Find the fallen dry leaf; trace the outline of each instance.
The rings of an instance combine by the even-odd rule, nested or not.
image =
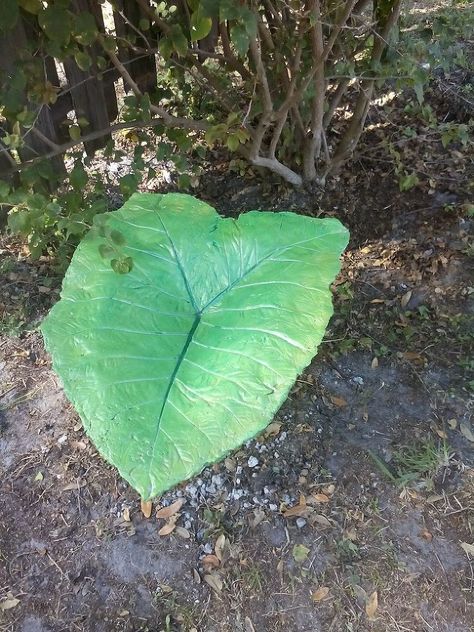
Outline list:
[[[403,309],[407,306],[412,296],[412,291],[410,290],[403,295],[400,302]]]
[[[429,542],[431,542],[433,538],[433,535],[427,529],[423,529],[421,532],[421,537],[422,537]]]
[[[185,527],[178,526],[175,531],[176,535],[177,535],[183,539],[189,539],[191,535],[188,529],[184,528]]]
[[[10,593],[9,592],[7,598],[0,602],[0,611],[4,611],[12,609],[17,606],[20,602],[20,600],[16,598],[14,598],[12,594]]]
[[[265,518],[265,513],[262,509],[258,508],[253,511],[253,515],[254,517],[249,521],[252,528],[256,528]]]
[[[176,514],[181,508],[185,502],[184,498],[180,498],[168,506],[160,509],[156,512],[156,517],[162,519],[166,519]]]
[[[83,441],[73,441],[72,440],[71,445],[74,449],[82,450],[85,450],[87,447],[87,443]]]
[[[430,426],[431,430],[435,432],[439,437],[443,439],[447,439],[448,437],[447,433],[435,423],[431,423]]]
[[[463,436],[471,442],[474,442],[474,433],[469,424],[465,422],[461,422],[460,426],[460,430]]]
[[[310,510],[305,501],[303,504],[299,504],[292,507],[284,511],[283,514],[285,518],[297,517],[306,515]]]
[[[466,554],[470,555],[474,557],[474,543],[472,544],[467,543],[463,542],[460,542],[460,545],[466,553]]]
[[[145,518],[149,518],[151,517],[152,509],[152,501],[148,500],[148,501],[141,500],[141,509],[142,513]]]
[[[374,591],[369,597],[366,603],[365,609],[367,615],[370,620],[374,620],[378,605],[378,596],[377,591]]]
[[[214,549],[215,547],[215,554],[219,561],[222,562],[223,555],[223,551],[225,544],[226,539],[224,534],[222,534],[217,538],[216,543]]]
[[[78,490],[85,486],[86,482],[82,480],[78,479],[78,480],[65,485],[62,489],[63,492],[68,491]]]
[[[175,522],[171,520],[171,521],[167,522],[163,527],[159,529],[158,534],[161,536],[166,536],[170,534],[174,531],[176,527],[176,523]]]
[[[319,602],[326,598],[328,596],[330,588],[326,586],[322,586],[313,592],[311,596],[313,601],[315,602]]]
[[[424,365],[424,358],[419,353],[415,352],[407,351],[408,352],[403,352],[399,354],[399,356],[408,361],[412,361],[416,364]]]
[[[368,596],[366,592],[361,586],[357,584],[353,584],[352,588],[356,597],[357,601],[358,604],[362,607],[366,604],[368,600]]]
[[[207,554],[209,555],[204,556],[201,561],[204,566],[206,566],[214,568],[218,568],[220,565],[220,561],[218,557],[216,555],[212,554]]]
[[[224,462],[225,468],[226,466],[227,471],[231,472],[235,472],[237,465],[236,460],[229,457],[227,457]]]
[[[329,496],[333,494],[336,488],[334,484],[332,483],[322,488],[322,492],[327,495]]]
[[[255,628],[252,622],[248,616],[246,616],[245,619],[245,632],[256,632],[255,629]]]
[[[125,507],[122,513],[122,517],[125,522],[130,522],[130,509],[127,507]]]
[[[267,437],[275,436],[279,434],[281,427],[282,424],[277,422],[273,422],[268,425],[264,431],[264,436]]]
[[[335,406],[338,407],[345,407],[348,405],[346,400],[343,398],[338,396],[330,395],[330,399]]]
[[[307,502],[308,504],[319,503],[326,503],[330,502],[330,499],[326,494],[322,493],[318,493],[316,494],[312,494],[312,495],[308,497]]]
[[[211,573],[213,574],[208,574],[204,575],[204,580],[211,588],[217,592],[221,592],[223,587],[223,583],[219,576],[215,573]]]
[[[330,522],[327,517],[321,514],[312,514],[310,518],[310,522],[312,525],[315,523],[325,527],[330,527],[332,526]]]

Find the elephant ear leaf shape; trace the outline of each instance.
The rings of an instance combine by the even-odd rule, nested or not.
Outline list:
[[[158,495],[224,456],[264,428],[285,399],[298,374],[310,363],[324,334],[332,309],[330,286],[340,268],[340,256],[348,242],[348,232],[336,218],[316,219],[287,212],[247,212],[237,219],[221,218],[213,208],[191,196],[179,194],[134,194],[120,210],[99,216],[98,228],[93,228],[78,246],[64,279],[60,298],[41,326],[45,343],[67,395],[82,418],[84,428],[100,452],[146,500]],[[103,252],[118,250],[128,265],[112,267]]]

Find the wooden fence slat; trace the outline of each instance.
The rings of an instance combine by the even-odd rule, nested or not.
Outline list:
[[[87,131],[93,131],[107,129],[109,125],[109,118],[105,98],[103,82],[98,79],[94,74],[88,71],[84,71],[79,68],[73,58],[64,60],[64,66],[65,72],[70,89],[72,100],[77,118],[84,117],[88,122]],[[98,139],[84,143],[85,149],[88,155],[92,155],[96,150],[105,146],[111,137],[109,133]]]
[[[118,107],[115,89],[115,82],[118,77],[118,73],[115,69],[111,72],[111,62],[103,76],[104,92],[106,101],[106,105],[110,122],[114,121],[118,115]],[[75,0],[79,7],[84,7],[80,10],[91,12],[95,18],[98,29],[101,33],[105,34],[105,27],[101,4],[98,0]],[[103,56],[104,52],[99,44],[96,43],[88,50],[92,50],[94,56]]]
[[[67,114],[74,109],[70,92],[66,92],[65,94],[60,94],[55,103],[50,106],[54,126],[57,137],[60,143],[66,143],[69,139],[68,126],[64,124],[67,120]],[[44,60],[47,80],[55,87],[60,88],[61,84],[54,59],[48,55]]]
[[[27,38],[26,32],[31,30],[31,21],[22,14],[13,29],[0,38],[0,71],[4,78],[12,77],[16,71],[16,67],[21,50],[26,46]],[[33,131],[21,129],[25,144],[17,151],[22,160],[27,160],[51,152],[51,145],[40,138]],[[37,116],[34,127],[45,137],[54,143],[58,142],[50,106],[39,106],[35,104]],[[56,172],[60,173],[65,172],[64,162],[61,156],[57,156],[51,159]],[[25,92],[22,96],[23,103],[32,111],[32,107]],[[12,168],[10,163],[7,168]]]
[[[116,118],[118,111],[113,79],[109,79],[106,83],[98,69],[96,59],[102,51],[98,45],[94,44],[86,49],[93,61],[90,69],[86,71],[80,69],[73,58],[64,59],[64,68],[77,118],[82,117],[88,121],[87,131],[97,131],[107,129],[110,121]],[[99,30],[105,31],[100,5],[95,0],[74,0],[73,7],[78,12],[88,11],[94,15]],[[86,151],[90,156],[98,149],[104,147],[111,138],[111,134],[105,134],[103,137],[83,143]]]

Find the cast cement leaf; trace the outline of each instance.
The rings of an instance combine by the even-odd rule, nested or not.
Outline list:
[[[121,253],[133,261],[131,272],[116,274],[98,252],[105,239],[93,228],[77,249],[64,280],[61,298],[42,325],[45,341],[66,392],[82,418],[85,429],[101,453],[142,496],[148,500],[201,470],[263,429],[284,400],[298,374],[311,362],[333,311],[329,287],[339,269],[339,257],[347,243],[348,231],[335,219],[316,219],[289,213],[247,212],[237,220],[221,218],[214,209],[190,196],[175,194],[134,194],[121,210],[105,215],[108,234],[122,234]]]

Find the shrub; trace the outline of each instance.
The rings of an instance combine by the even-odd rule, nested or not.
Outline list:
[[[0,98],[4,127],[0,166],[11,175],[0,186],[0,199],[11,209],[9,227],[28,236],[32,255],[39,255],[46,245],[74,243],[88,229],[93,215],[105,209],[103,173],[89,168],[82,144],[90,157],[96,149],[105,146],[105,158],[119,160],[126,153],[134,155],[130,170],[118,183],[125,199],[136,189],[142,177],[154,176],[147,166],[150,156],[173,161],[181,176],[179,184],[183,189],[193,183],[194,156],[202,156],[209,146],[221,145],[252,165],[268,169],[293,185],[320,185],[351,156],[361,136],[372,99],[388,79],[397,88],[410,85],[422,102],[424,85],[436,64],[465,63],[462,48],[442,45],[458,36],[469,20],[459,18],[464,3],[431,23],[403,22],[403,0],[239,0],[177,0],[170,2],[151,0],[85,0],[3,0],[2,22],[4,46],[20,23],[28,38],[17,38],[15,52],[0,61],[4,78]],[[76,115],[41,125],[45,112],[57,113],[71,94]],[[117,111],[112,79],[122,78],[126,93]],[[127,130],[127,151],[113,143],[117,132]],[[68,154],[66,183],[59,155]],[[67,86],[58,74],[58,63],[67,75]],[[89,105],[83,101],[85,85],[89,91]],[[335,116],[339,119],[337,133],[332,132]]]

